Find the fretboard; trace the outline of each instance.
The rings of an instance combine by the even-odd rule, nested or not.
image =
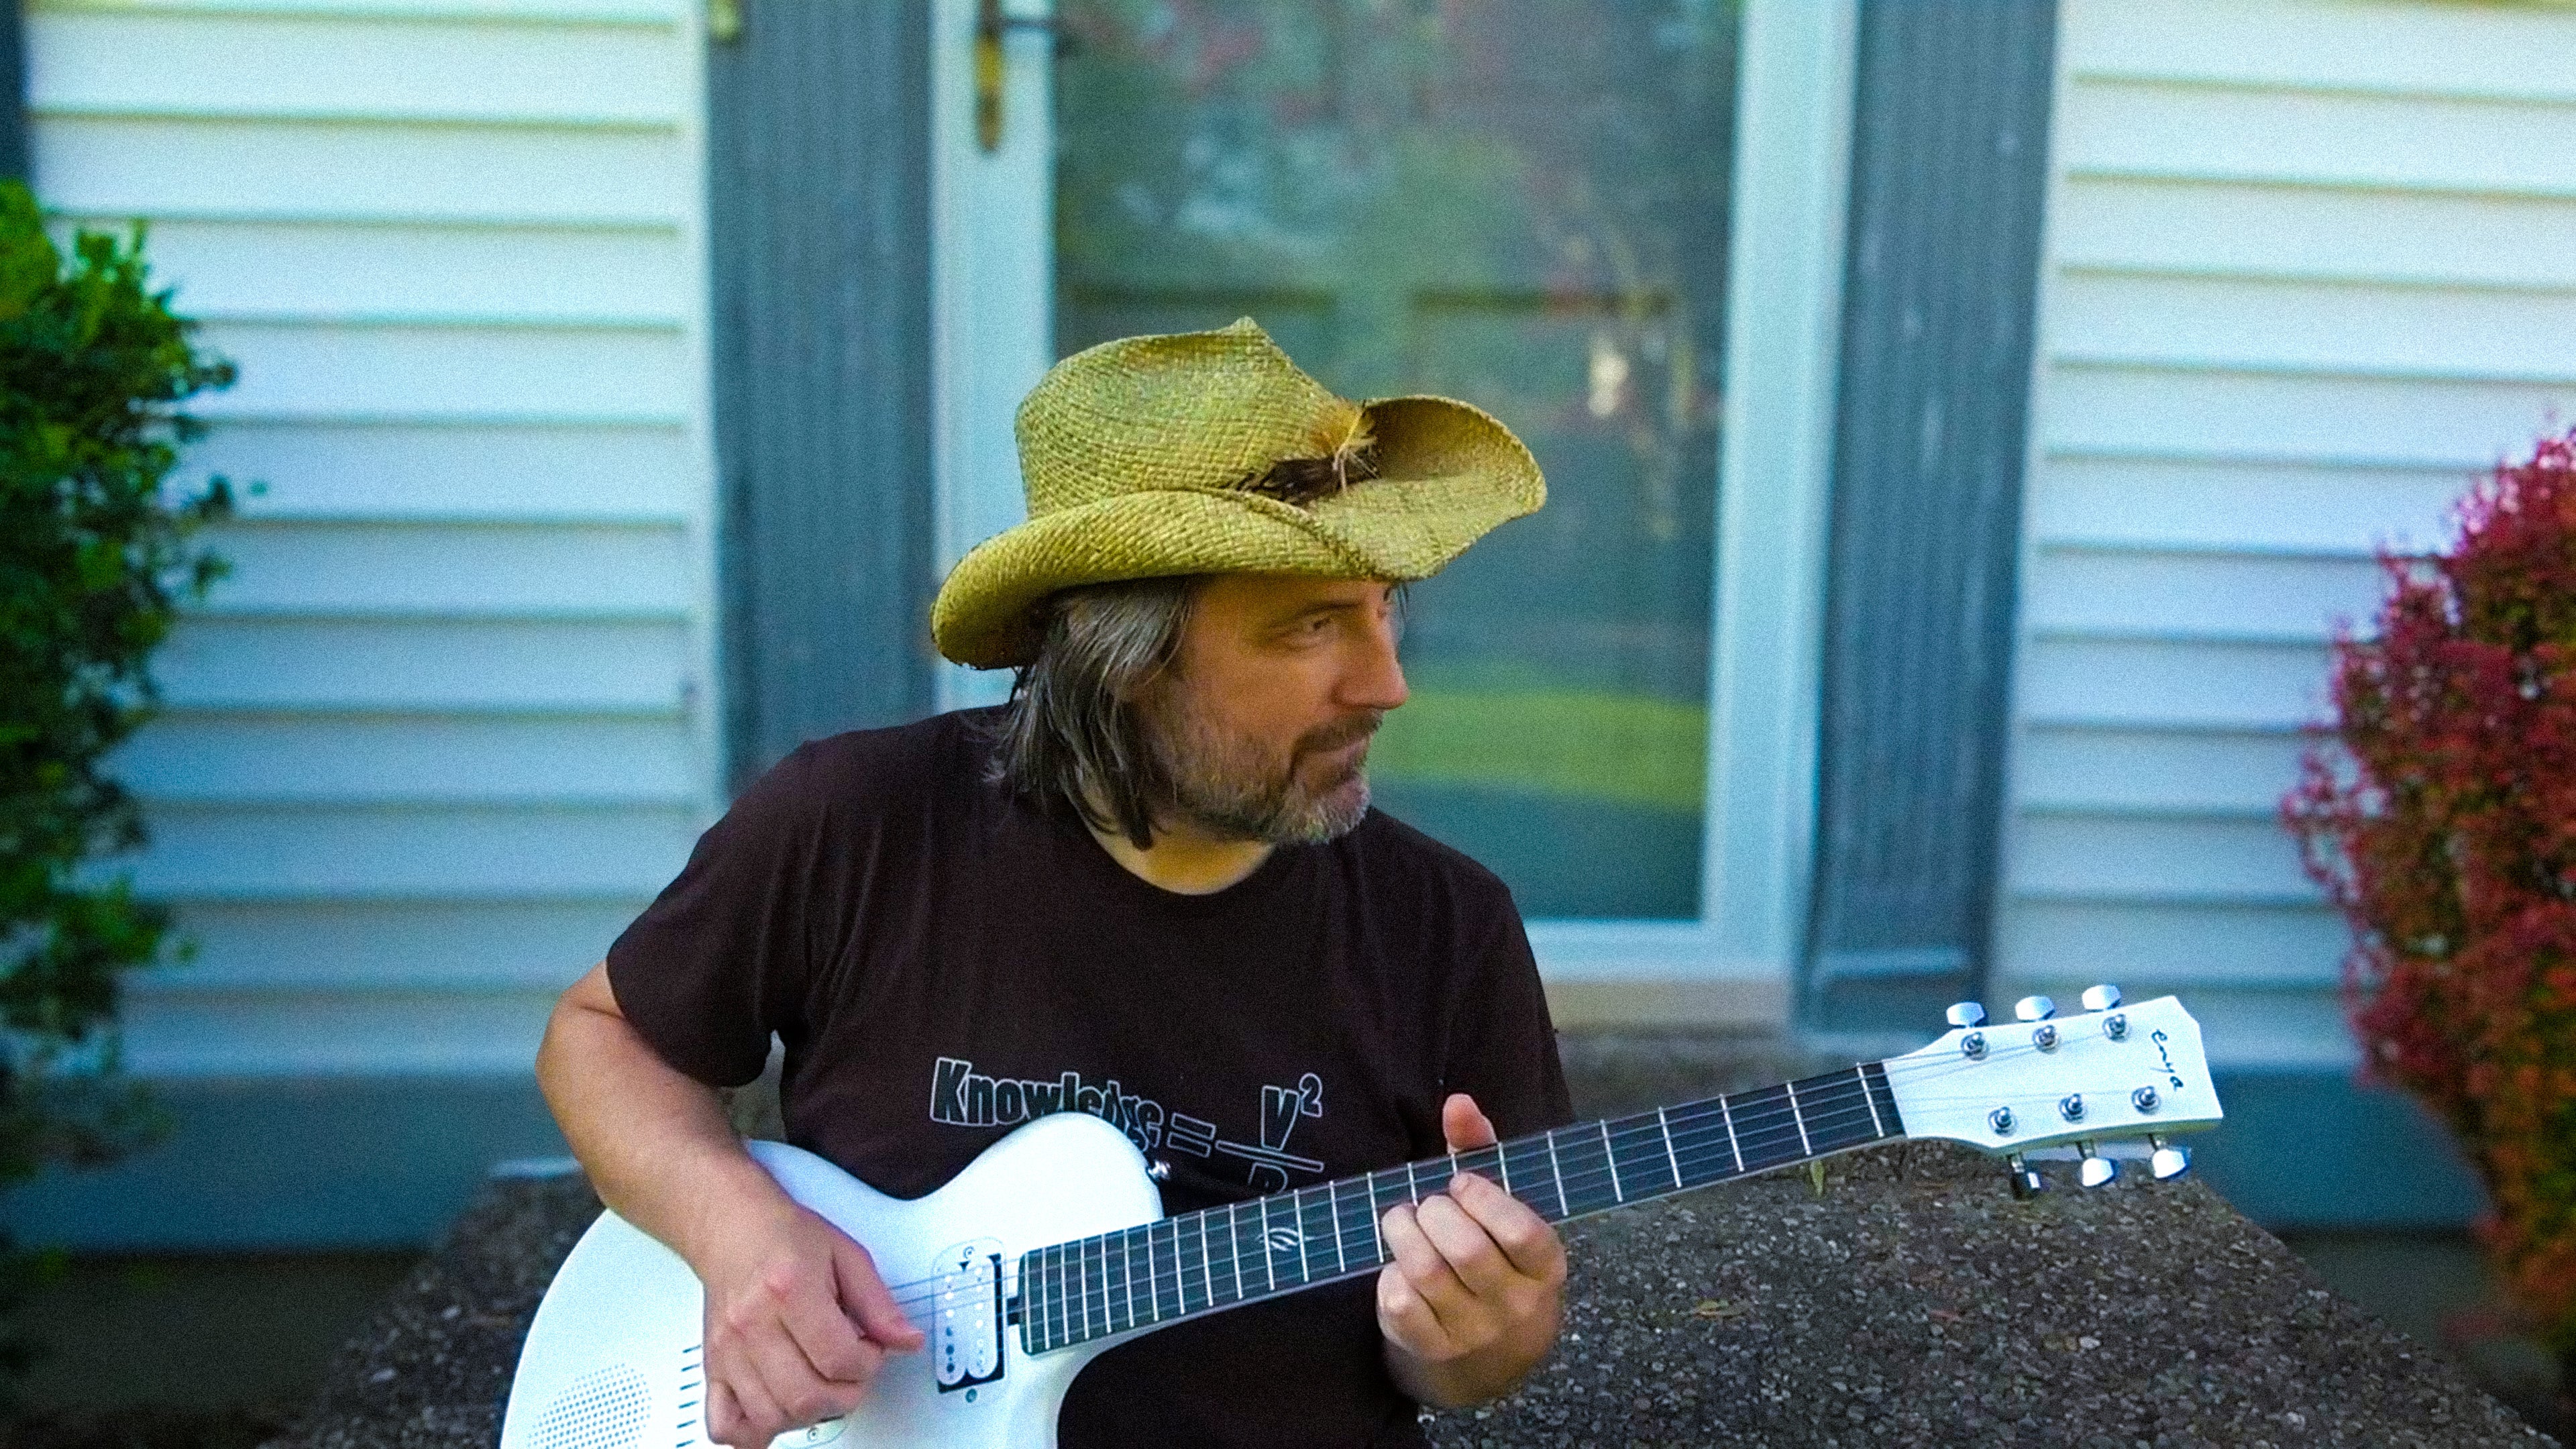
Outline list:
[[[1905,1135],[1881,1065],[1870,1063],[1778,1086],[1524,1136],[1479,1150],[1431,1159],[1025,1252],[1018,1264],[1017,1309],[1024,1350],[1035,1354],[1187,1318],[1374,1271],[1389,1259],[1377,1225],[1386,1209],[1440,1192],[1459,1170],[1492,1178],[1547,1221],[1558,1222],[1823,1157]]]

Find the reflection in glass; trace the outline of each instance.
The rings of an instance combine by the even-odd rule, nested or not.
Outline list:
[[[1710,0],[1338,0],[1062,0],[1070,47],[1058,70],[1057,346],[1066,353],[1118,335],[1212,327],[1250,314],[1329,387],[1354,398],[1430,391],[1469,399],[1502,417],[1531,445],[1551,483],[1545,511],[1504,527],[1412,595],[1406,652],[1414,699],[1390,718],[1371,759],[1380,803],[1497,869],[1530,916],[1696,917],[1706,744],[1710,580],[1736,10]]]

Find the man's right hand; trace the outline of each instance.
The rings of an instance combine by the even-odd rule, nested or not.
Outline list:
[[[887,1352],[917,1351],[924,1341],[878,1276],[866,1250],[795,1201],[746,1153],[713,1089],[670,1068],[623,1018],[602,962],[566,991],[551,1017],[537,1063],[539,1081],[570,1144],[608,1207],[685,1258],[706,1289],[703,1355],[707,1438],[743,1449],[765,1449],[776,1433],[843,1415],[858,1404]]]
[[[773,1201],[714,1225],[697,1245],[695,1268],[705,1287],[704,1353],[706,1426],[710,1439],[740,1449],[764,1449],[778,1433],[845,1415],[859,1404],[888,1352],[916,1352],[925,1340],[880,1279],[867,1251],[824,1219],[778,1192]]]

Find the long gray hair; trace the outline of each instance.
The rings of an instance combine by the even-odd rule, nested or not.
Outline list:
[[[1199,578],[1182,576],[1105,583],[1062,590],[1042,604],[1042,642],[1034,659],[1018,670],[1007,712],[997,726],[989,778],[1042,805],[1068,807],[1097,828],[1122,834],[1140,850],[1151,849],[1154,809],[1169,799],[1170,781],[1148,734],[1140,697],[1148,684],[1175,659]]]

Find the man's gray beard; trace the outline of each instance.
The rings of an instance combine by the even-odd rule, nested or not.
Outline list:
[[[1170,797],[1163,808],[1214,835],[1281,845],[1327,843],[1355,829],[1367,812],[1370,798],[1366,777],[1358,769],[1318,796],[1300,782],[1295,765],[1304,754],[1340,748],[1373,733],[1383,716],[1379,711],[1301,737],[1285,762],[1274,762],[1257,742],[1229,734],[1168,693],[1147,732]]]

